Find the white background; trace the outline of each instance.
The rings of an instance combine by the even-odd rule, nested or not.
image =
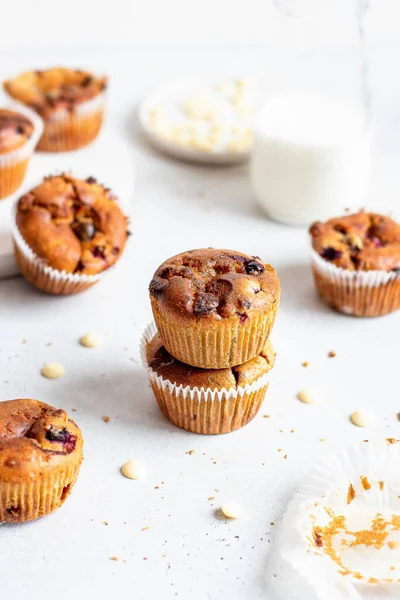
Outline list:
[[[64,3],[53,0],[11,0],[3,5],[7,17],[3,22],[0,46],[6,52],[18,48],[52,48],[56,46],[82,47],[145,44],[248,43],[273,43],[284,46],[297,43],[302,45],[305,33],[293,24],[290,36],[283,34],[280,19],[271,0],[101,0],[70,0]],[[351,45],[355,43],[352,16],[360,0],[276,0],[280,5],[292,8],[304,17],[308,37],[318,44]],[[367,31],[371,40],[385,41],[398,39],[400,31],[400,9],[398,0],[371,0],[373,5],[367,24]]]
[[[400,313],[375,320],[359,320],[341,316],[324,307],[316,297],[309,267],[309,245],[306,231],[287,228],[270,222],[254,204],[246,166],[218,169],[181,164],[157,153],[146,144],[134,124],[135,106],[145,90],[162,80],[190,74],[245,74],[252,71],[275,82],[287,78],[356,96],[359,72],[354,24],[342,15],[321,21],[325,29],[307,28],[313,42],[330,48],[309,54],[302,43],[303,30],[292,23],[293,36],[280,25],[267,1],[148,2],[78,2],[9,2],[7,26],[1,26],[1,79],[26,68],[57,64],[83,65],[109,74],[111,80],[106,128],[127,141],[137,177],[135,196],[123,199],[133,205],[131,240],[121,264],[98,286],[75,298],[51,298],[40,293],[19,278],[0,282],[0,399],[29,395],[76,412],[72,413],[85,435],[85,460],[76,487],[63,509],[33,524],[0,526],[0,600],[41,600],[44,594],[58,600],[79,599],[164,600],[316,600],[279,557],[277,542],[280,521],[292,494],[320,454],[367,438],[400,437],[398,379]],[[147,286],[156,267],[167,257],[190,247],[229,247],[261,256],[276,267],[282,282],[282,301],[273,337],[278,356],[265,403],[258,417],[243,430],[226,436],[195,436],[173,427],[159,412],[139,360],[138,346],[142,330],[151,318]],[[395,2],[378,1],[371,39],[370,64],[376,137],[372,195],[385,207],[399,204],[400,108],[399,55],[395,42]],[[145,482],[130,482],[120,475],[119,467],[131,457],[145,461],[149,473]],[[369,431],[357,429],[348,421],[351,410],[366,407],[377,413],[377,426]],[[235,523],[219,519],[217,510],[223,501],[232,499],[244,505],[246,515]],[[81,349],[78,337],[90,329],[102,331],[106,343],[100,350]],[[39,375],[43,361],[63,362],[67,373],[63,379],[49,382]],[[300,405],[295,394],[306,386],[323,401],[320,407]],[[124,169],[125,187],[129,188],[131,173]],[[108,160],[118,165],[119,157],[110,151]],[[304,50],[300,53],[289,52],[294,44]],[[338,353],[335,359],[326,358],[332,348]],[[112,418],[108,425],[101,421],[105,413]],[[90,173],[103,179],[103,169]],[[300,365],[305,359],[311,363],[307,370]]]

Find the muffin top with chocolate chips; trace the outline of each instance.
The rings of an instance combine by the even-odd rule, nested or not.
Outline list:
[[[400,225],[389,217],[373,213],[360,212],[338,218],[331,219],[324,223],[316,221],[310,228],[313,248],[323,259],[341,268],[353,271],[383,270],[388,272],[394,270],[400,269]]]
[[[88,72],[59,67],[46,70],[40,70],[24,72],[15,78],[4,82],[4,88],[8,94],[18,101],[31,107],[46,119],[56,112],[64,110],[73,110],[75,106],[94,98],[105,90],[107,83],[107,77],[97,77]]]
[[[127,238],[127,219],[122,212],[110,190],[97,183],[95,179],[80,180],[66,174],[46,177],[42,183],[20,198],[17,207],[16,221],[18,229],[29,248],[46,264],[60,271],[89,275],[100,273],[114,264],[122,254]]]
[[[152,298],[161,308],[174,311],[176,315],[212,319],[222,319],[238,315],[244,318],[253,311],[268,310],[280,298],[280,285],[278,277],[272,266],[263,263],[260,258],[228,250],[201,249],[185,252],[165,261],[157,270],[150,284],[149,289]]]
[[[23,114],[13,110],[7,109],[0,109],[0,155],[10,152],[19,148],[25,144],[31,137],[34,131],[34,126],[30,119]]]
[[[62,464],[70,458],[81,457],[83,444],[82,436],[79,427],[70,419],[65,411],[36,400],[28,399],[19,399],[0,402],[0,477],[8,481],[18,481],[22,477],[27,476],[32,477],[35,473],[39,476],[49,468]]]
[[[147,346],[147,358],[149,366],[155,373],[174,384],[179,385],[202,388],[201,387],[220,390],[224,389],[236,389],[252,383],[272,369],[275,362],[275,355],[271,341],[267,342],[261,354],[243,364],[231,368],[215,369],[201,369],[187,365],[179,361],[169,354],[163,345],[160,337],[157,333]]]

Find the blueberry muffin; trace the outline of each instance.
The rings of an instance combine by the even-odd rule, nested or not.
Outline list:
[[[38,149],[53,152],[75,150],[87,145],[96,138],[101,128],[104,115],[105,91],[107,84],[107,77],[97,77],[86,71],[58,67],[45,70],[38,70],[25,72],[15,78],[4,82],[4,89],[12,98],[32,108],[43,118],[45,125],[44,132],[38,144]]]
[[[80,180],[66,174],[46,177],[42,183],[20,198],[17,204],[15,245],[16,255],[22,274],[37,287],[45,291],[57,294],[68,294],[80,291],[97,281],[99,276],[117,262],[123,252],[127,238],[127,220],[110,190],[101,185],[92,177],[85,180]]]
[[[317,222],[311,226],[310,231],[313,250],[313,271],[317,289],[322,299],[330,306],[341,312],[361,317],[378,316],[390,313],[400,308],[400,225],[390,217],[361,211],[357,213],[331,219],[325,223]]]
[[[26,399],[20,399],[0,402],[0,521],[19,522],[31,521],[52,512],[62,505],[71,492],[77,478],[83,457],[83,441],[80,429],[68,416],[66,412],[36,400]]]
[[[202,249],[185,252],[165,261],[156,271],[149,287],[152,309],[158,331],[168,352],[183,363],[206,369],[222,369],[241,364],[257,356],[265,346],[275,320],[280,300],[280,282],[273,267],[262,262],[260,258],[229,250]]]
[[[255,417],[263,401],[268,385],[267,375],[274,365],[275,355],[271,342],[267,341],[259,355],[243,364],[231,368],[215,369],[201,369],[184,364],[172,356],[164,347],[160,335],[156,334],[146,345],[146,358],[150,382],[161,410],[170,421],[179,427],[196,433],[209,434],[227,433],[241,428]]]
[[[24,179],[27,167],[41,131],[40,122],[39,118],[34,120],[25,113],[12,109],[4,108],[0,108],[0,199],[7,197],[14,193],[21,185]]]

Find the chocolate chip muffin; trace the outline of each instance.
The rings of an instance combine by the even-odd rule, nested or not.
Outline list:
[[[68,294],[80,291],[97,281],[100,274],[115,264],[123,252],[127,238],[127,219],[122,212],[110,190],[91,177],[85,180],[80,180],[66,174],[46,177],[42,183],[20,198],[17,205],[15,242],[16,256],[23,275],[32,283],[45,291],[57,294]]]
[[[157,328],[168,352],[184,363],[204,369],[217,369],[228,368],[245,362],[260,354],[273,327],[280,300],[280,282],[274,269],[259,258],[229,250],[201,249],[185,252],[165,261],[156,271],[149,287],[152,309]]]
[[[319,294],[326,303],[339,311],[356,316],[378,316],[390,313],[400,308],[400,225],[388,216],[360,211],[360,212],[332,219],[324,223],[316,222],[310,227],[310,232],[313,250],[313,272]]]
[[[259,355],[243,364],[231,368],[217,369],[201,369],[189,366],[175,359],[164,347],[160,336],[157,334],[146,342],[146,357],[151,385],[161,410],[170,421],[179,427],[196,433],[209,434],[226,433],[241,428],[255,417],[263,401],[268,384],[267,375],[274,365],[275,355],[271,342],[267,342]]]
[[[104,114],[105,91],[107,83],[107,77],[97,77],[86,71],[58,67],[45,70],[38,70],[25,72],[13,79],[4,82],[4,89],[12,98],[32,108],[44,119],[45,129],[38,145],[39,150],[55,152],[60,151],[75,150],[88,144],[96,138],[101,128]]]
[[[32,115],[28,116],[31,111],[23,111],[6,108],[0,108],[0,199],[7,197],[15,192],[21,185],[24,179],[28,164],[42,130],[41,121],[38,117],[34,119]]]
[[[43,516],[59,508],[71,492],[78,475],[83,456],[83,441],[80,429],[68,416],[66,412],[36,400],[26,399],[4,401],[0,403],[0,521],[19,522],[30,521]]]

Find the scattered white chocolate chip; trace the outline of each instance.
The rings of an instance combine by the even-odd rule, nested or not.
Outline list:
[[[231,519],[236,519],[242,516],[244,511],[243,507],[239,504],[235,502],[226,502],[221,506],[221,510],[224,516]]]
[[[357,410],[352,413],[351,417],[351,422],[355,425],[359,427],[367,427],[372,426],[375,422],[375,417],[374,413],[370,410]]]
[[[306,404],[316,404],[318,403],[313,397],[307,390],[303,390],[298,393],[297,398],[302,402]]]
[[[101,346],[103,341],[102,335],[100,333],[96,332],[89,332],[81,336],[81,337],[79,341],[82,346],[89,348],[96,348]]]
[[[138,480],[144,478],[146,474],[146,468],[143,462],[132,460],[127,462],[122,466],[121,471],[124,476],[130,479]]]
[[[42,376],[43,376],[50,379],[56,379],[62,377],[64,374],[64,366],[59,363],[45,363],[42,368],[41,371]]]

